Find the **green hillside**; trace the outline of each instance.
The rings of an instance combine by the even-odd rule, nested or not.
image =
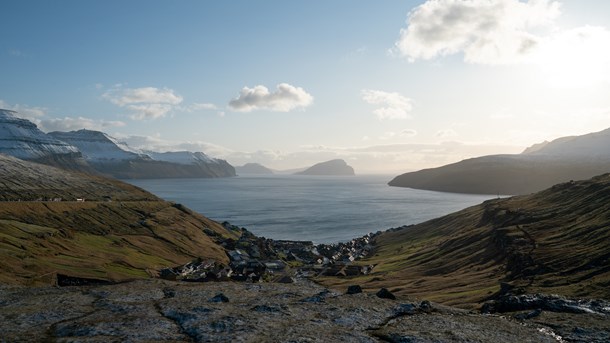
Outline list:
[[[501,283],[518,293],[552,293],[573,297],[610,298],[610,173],[590,180],[560,184],[535,194],[487,201],[482,204],[424,223],[381,234],[376,240],[376,253],[358,263],[377,265],[371,274],[354,279],[322,278],[321,282],[331,286],[342,287],[355,282],[370,290],[386,287],[399,295],[420,297],[447,304],[472,307],[499,293]]]

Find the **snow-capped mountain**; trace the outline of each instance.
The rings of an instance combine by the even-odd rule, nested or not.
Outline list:
[[[22,159],[29,160],[43,159],[52,155],[72,155],[76,156],[80,155],[79,150],[74,146],[46,134],[37,128],[35,124],[25,119],[18,118],[16,112],[8,110],[0,109],[0,152],[9,155]]]
[[[102,163],[144,159],[151,159],[147,155],[135,149],[130,148],[127,144],[121,142],[103,132],[83,129],[77,131],[63,132],[55,131],[48,134],[59,140],[70,143],[78,148],[81,152],[86,160],[91,163]]]
[[[67,132],[51,132],[49,135],[78,147],[89,164],[99,172],[118,178],[199,178],[235,176],[235,169],[225,161],[208,157],[205,153],[183,151],[162,153],[149,151],[145,152],[132,148],[109,135],[101,131],[83,130]]]
[[[144,153],[151,157],[153,160],[169,162],[187,165],[192,164],[220,163],[220,160],[212,158],[201,152],[180,151],[172,152],[164,152],[144,151]]]
[[[161,153],[151,152],[147,153],[134,149],[103,132],[83,129],[78,131],[64,132],[57,131],[46,134],[37,128],[35,124],[28,120],[19,118],[14,111],[0,110],[0,152],[9,155],[22,159],[34,161],[64,168],[90,172],[97,172],[118,178],[202,178],[235,176],[235,169],[227,161],[212,158],[200,152],[190,152],[186,151]]]

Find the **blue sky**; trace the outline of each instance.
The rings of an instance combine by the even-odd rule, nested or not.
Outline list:
[[[100,129],[139,148],[162,150],[200,150],[233,163],[258,162],[280,169],[298,167],[332,158],[344,158],[359,171],[392,173],[435,166],[482,154],[520,152],[525,146],[547,139],[602,130],[610,126],[610,39],[610,1],[545,1],[489,0],[389,1],[24,1],[0,2],[0,76],[0,107],[17,110],[44,130]]]

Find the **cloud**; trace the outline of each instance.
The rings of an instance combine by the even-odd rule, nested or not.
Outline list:
[[[196,141],[180,142],[163,139],[158,135],[153,136],[137,135],[126,135],[118,133],[114,136],[124,142],[131,147],[136,149],[162,152],[173,151],[184,151],[203,152],[213,157],[224,157],[234,152],[229,149],[216,144],[202,141]]]
[[[153,87],[142,87],[144,88],[126,89],[114,89],[107,92],[104,95],[108,100],[117,105],[124,106],[128,104],[141,103],[163,103],[176,105],[182,102],[183,98],[179,95],[175,94],[173,90],[166,88],[160,89]]]
[[[370,104],[383,106],[372,111],[380,120],[389,119],[404,119],[411,118],[410,113],[413,107],[412,104],[412,100],[397,93],[392,93],[376,90],[365,89],[361,91],[362,100]]]
[[[97,120],[81,117],[65,117],[61,118],[45,119],[41,120],[39,125],[40,129],[47,132],[54,131],[70,131],[82,129],[101,130],[113,127],[121,127],[126,125],[123,121],[115,121]]]
[[[46,108],[42,107],[35,107],[26,105],[14,104],[16,105],[11,105],[3,100],[0,99],[0,109],[5,109],[15,111],[20,118],[27,119],[38,124],[40,120],[40,117],[44,116],[47,110]]]
[[[187,111],[190,112],[200,110],[215,110],[219,108],[214,104],[210,103],[194,103],[187,107]]]
[[[231,110],[242,112],[248,112],[263,109],[280,112],[287,112],[297,108],[304,108],[310,106],[313,102],[313,96],[300,87],[296,87],[286,83],[282,83],[277,85],[275,92],[270,92],[265,86],[259,85],[253,88],[245,87],[241,90],[239,96],[231,100],[228,105]]]
[[[160,118],[165,116],[184,100],[180,95],[176,94],[174,90],[167,88],[160,89],[155,87],[131,88],[124,88],[120,85],[115,85],[114,87],[103,94],[103,98],[120,107],[129,109],[131,112],[130,118],[135,120],[154,119]]]
[[[316,144],[300,146],[298,151],[286,152],[271,150],[237,151],[212,143],[201,141],[180,142],[165,140],[158,135],[150,136],[114,134],[114,136],[131,147],[142,150],[165,151],[201,151],[212,157],[225,159],[234,166],[239,166],[249,162],[256,162],[277,170],[284,170],[310,166],[316,163],[337,158],[342,158],[355,168],[357,173],[400,173],[413,170],[438,166],[477,156],[500,153],[520,153],[525,146],[504,146],[481,144],[467,144],[456,142],[449,142],[441,144],[393,144],[346,147],[335,147]]]
[[[413,137],[417,135],[418,134],[416,130],[412,129],[405,129],[400,132],[400,136]]]
[[[455,130],[451,129],[445,129],[437,131],[436,136],[436,137],[443,138],[453,137],[457,136],[457,132]]]
[[[155,119],[163,117],[172,110],[172,105],[155,103],[154,104],[150,104],[130,105],[126,107],[133,113],[129,117],[134,120]]]
[[[394,45],[399,54],[412,61],[459,53],[463,53],[465,62],[487,64],[511,64],[525,61],[541,42],[542,38],[533,33],[534,29],[550,26],[560,13],[558,2],[546,0],[531,0],[524,2],[516,0],[470,0],[466,1],[456,0],[429,0],[412,10],[408,16],[407,27],[401,30],[399,39]]]

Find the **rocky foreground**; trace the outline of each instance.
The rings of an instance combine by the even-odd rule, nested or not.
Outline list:
[[[174,282],[156,279],[135,281],[121,284],[55,288],[30,288],[18,286],[0,286],[0,342],[54,341],[59,342],[150,342],[161,341],[184,342],[409,342],[551,342],[574,341],[602,342],[610,340],[610,321],[607,314],[585,311],[579,314],[550,312],[546,310],[517,312],[500,315],[486,315],[447,307],[424,301],[411,301],[382,298],[370,293],[345,294],[329,290],[302,278],[293,284],[216,282],[202,283]]]

